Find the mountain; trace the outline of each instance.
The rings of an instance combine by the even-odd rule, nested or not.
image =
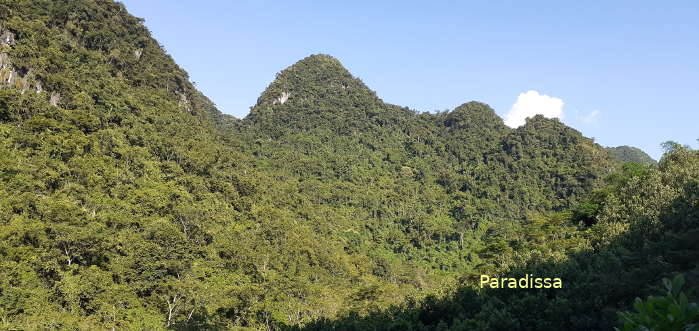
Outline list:
[[[253,116],[264,108],[293,108],[297,109],[312,108],[316,110],[327,110],[340,109],[348,111],[352,109],[364,110],[379,106],[382,102],[362,81],[354,77],[337,59],[325,54],[315,54],[301,60],[279,73],[276,78],[262,94],[251,112]]]
[[[515,286],[483,286],[480,278],[463,279],[462,285],[442,295],[432,295],[417,301],[408,301],[390,308],[362,316],[347,314],[339,318],[313,321],[298,330],[607,330],[611,329],[638,330],[646,328],[676,330],[692,328],[697,321],[696,304],[699,299],[695,292],[699,287],[699,252],[696,239],[699,234],[699,199],[697,195],[699,182],[699,152],[678,146],[666,154],[656,167],[648,167],[639,174],[637,167],[627,167],[612,177],[625,179],[592,194],[591,199],[578,206],[584,208],[600,203],[593,212],[594,224],[580,228],[575,226],[566,212],[533,217],[514,231],[503,231],[480,254],[495,256],[502,263],[525,258],[497,276],[507,285],[511,278],[521,282]],[[558,289],[527,285],[536,277],[560,278],[563,285]],[[485,267],[481,275],[492,276],[498,273]]]
[[[233,147],[224,146],[223,128],[233,121],[216,110],[211,102],[193,88],[184,71],[163,51],[139,20],[128,14],[121,4],[110,1],[3,1],[0,5],[0,20],[5,43],[1,46],[2,70],[10,76],[0,88],[0,309],[2,328],[45,329],[50,328],[95,329],[103,328],[160,329],[186,319],[200,320],[201,312],[189,313],[195,304],[202,308],[209,294],[196,290],[205,284],[225,297],[227,293],[209,281],[221,276],[224,268],[212,264],[218,255],[209,250],[219,242],[211,233],[222,235],[245,206],[251,185],[237,166],[246,159]],[[220,280],[233,287],[234,281]]]
[[[629,146],[619,146],[617,147],[607,147],[606,149],[613,157],[619,161],[624,163],[631,162],[643,164],[654,164],[658,163],[647,154],[641,150],[637,148]]]
[[[399,115],[401,110],[388,107],[360,80],[351,75],[338,60],[328,55],[319,54],[307,57],[280,72],[275,79],[260,96],[256,104],[244,121],[258,130],[274,135],[283,134],[289,129],[291,134],[304,130],[315,130],[326,129],[343,135],[356,134],[360,131],[372,131],[371,126],[393,123],[413,113],[409,112]]]
[[[444,113],[421,113],[385,102],[330,55],[312,55],[281,71],[246,117],[240,120],[220,113],[189,81],[188,76],[158,44],[139,20],[127,13],[123,5],[109,0],[17,0],[0,2],[0,206],[0,312],[2,328],[35,329],[280,329],[311,326],[356,316],[377,316],[412,303],[429,309],[431,295],[446,296],[485,273],[504,274],[539,261],[561,262],[580,254],[593,254],[592,245],[626,229],[624,214],[661,224],[652,208],[624,198],[627,191],[643,196],[645,188],[630,178],[650,175],[657,187],[681,187],[685,190],[660,190],[657,204],[676,206],[673,222],[692,209],[690,151],[671,153],[659,169],[623,167],[600,146],[557,120],[536,116],[518,129],[509,129],[487,104],[472,101]],[[560,298],[560,309],[572,309],[569,303],[578,291]],[[633,289],[625,289],[617,307],[625,307]],[[663,273],[651,273],[641,280],[652,282]],[[691,228],[689,218],[672,226]],[[685,270],[670,263],[662,271]],[[610,325],[606,314],[597,325]]]

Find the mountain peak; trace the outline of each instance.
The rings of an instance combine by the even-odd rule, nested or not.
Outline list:
[[[472,101],[463,104],[448,112],[444,118],[444,126],[449,130],[460,136],[463,139],[473,140],[471,137],[480,137],[487,136],[491,138],[488,144],[494,144],[500,135],[504,134],[511,130],[503,124],[502,120],[489,105],[476,101]]]
[[[327,65],[343,67],[342,63],[336,58],[330,55],[326,54],[318,53],[320,54],[312,54],[303,59],[300,60],[295,63],[294,66],[303,64],[308,65]]]
[[[369,107],[381,102],[374,92],[369,89],[361,80],[355,77],[344,67],[340,61],[330,55],[322,54],[313,54],[299,61],[277,74],[276,78],[261,95],[251,112],[253,114],[266,109],[281,107],[286,108],[303,109],[348,108]]]
[[[631,162],[644,164],[648,165],[652,165],[658,163],[655,160],[642,150],[638,148],[631,146],[625,146],[609,147],[605,148],[612,157],[619,161],[623,163]]]
[[[446,116],[445,126],[452,128],[459,128],[468,127],[474,125],[482,125],[502,127],[504,126],[503,121],[488,104],[476,101],[470,101],[457,107]]]

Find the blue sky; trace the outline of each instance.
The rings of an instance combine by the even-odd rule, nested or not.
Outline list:
[[[671,140],[696,147],[699,134],[699,1],[483,1],[470,3],[451,1],[252,1],[209,1],[124,0],[124,4],[132,14],[145,19],[145,24],[164,47],[189,74],[192,81],[226,113],[243,118],[278,71],[311,54],[324,53],[336,57],[356,76],[360,78],[385,101],[420,111],[448,110],[472,99],[488,103],[512,125],[517,125],[523,117],[539,109],[550,116],[562,116],[563,121],[605,146],[632,145],[643,149],[656,159],[661,155],[660,142]]]

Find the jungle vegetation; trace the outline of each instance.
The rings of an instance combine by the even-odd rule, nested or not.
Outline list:
[[[615,158],[619,161],[623,163],[631,162],[651,165],[657,162],[647,154],[641,150],[635,147],[627,146],[619,146],[617,147],[606,147],[607,151]]]
[[[446,112],[424,113],[386,103],[330,55],[312,55],[281,71],[243,120],[222,114],[193,84],[138,19],[113,0],[0,0],[0,329],[141,329],[476,330],[586,330],[622,327],[658,315],[644,308],[633,313],[634,299],[656,294],[663,278],[683,277],[680,286],[689,292],[669,291],[663,307],[694,307],[667,300],[693,300],[699,274],[699,152],[670,142],[659,164],[627,162],[558,120],[536,116],[517,129],[508,128],[487,104],[472,101]],[[531,273],[563,278],[566,286],[559,290],[478,289],[478,275],[518,275]],[[688,309],[686,323],[697,322]]]

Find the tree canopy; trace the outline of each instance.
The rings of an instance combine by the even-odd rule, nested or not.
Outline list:
[[[447,112],[425,113],[386,103],[330,55],[312,55],[282,71],[261,95],[249,116],[241,120],[223,114],[190,83],[187,75],[122,5],[110,0],[0,0],[0,36],[11,36],[0,40],[0,315],[0,328],[43,329],[379,329],[388,324],[395,329],[477,329],[606,328],[614,324],[616,310],[626,310],[636,296],[644,296],[664,276],[685,271],[690,289],[697,260],[693,238],[697,224],[697,153],[678,145],[655,167],[622,163],[595,142],[557,120],[536,116],[518,129],[508,128],[488,105],[471,101]],[[503,275],[534,272],[559,273],[570,287],[558,292],[476,291],[473,286],[479,274]]]

